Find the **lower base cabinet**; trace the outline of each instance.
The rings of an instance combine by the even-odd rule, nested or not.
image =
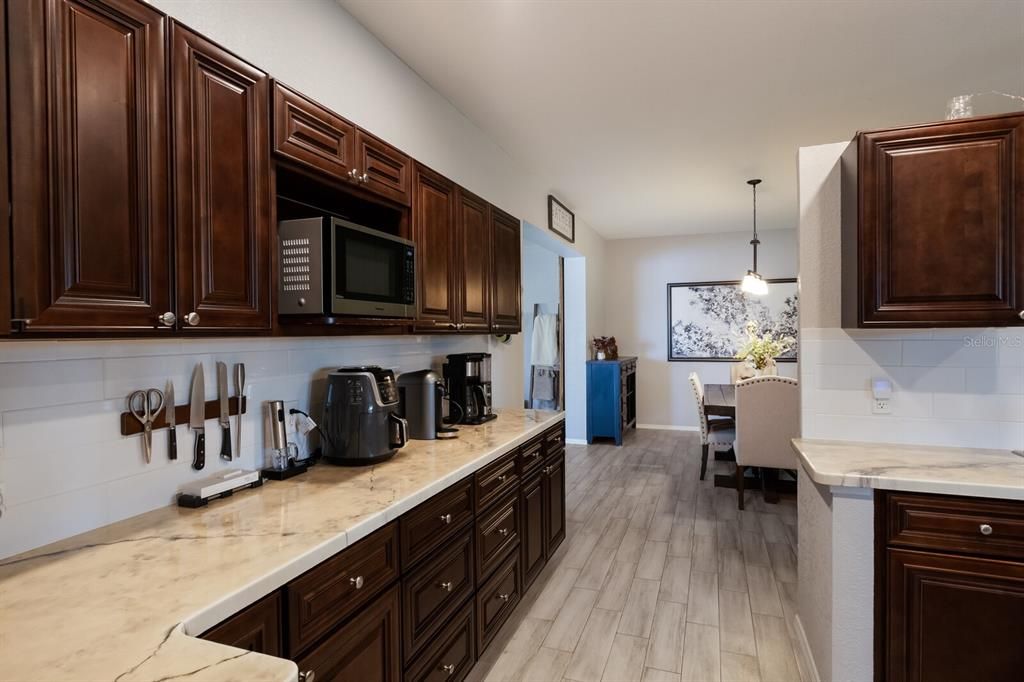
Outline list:
[[[203,634],[203,638],[260,653],[291,658],[299,667],[301,682],[461,682],[507,621],[529,587],[566,536],[564,427],[560,424],[427,501]]]

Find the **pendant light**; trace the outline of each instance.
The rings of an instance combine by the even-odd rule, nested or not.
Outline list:
[[[768,288],[767,283],[757,271],[757,249],[760,242],[757,235],[756,222],[756,186],[761,183],[761,179],[752,179],[747,181],[747,184],[751,185],[753,194],[753,237],[750,243],[753,248],[753,268],[748,270],[741,283],[741,290],[747,293],[760,296],[768,293]]]

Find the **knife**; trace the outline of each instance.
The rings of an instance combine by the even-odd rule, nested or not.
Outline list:
[[[190,403],[190,417],[189,426],[195,433],[193,468],[197,470],[203,469],[205,465],[205,387],[204,372],[202,363],[198,363],[193,372]]]
[[[176,411],[173,381],[168,380],[165,391],[164,390],[165,406],[165,419],[169,428],[169,438],[168,455],[170,460],[177,460],[176,429]]]
[[[235,372],[234,380],[236,394],[238,398],[238,408],[236,434],[236,441],[235,456],[240,457],[241,452],[242,430],[242,404],[245,387],[245,367],[244,363],[237,363],[234,368]]]
[[[230,461],[232,458],[231,435],[229,413],[229,403],[227,373],[226,363],[217,361],[216,365],[219,405],[219,423],[222,429],[222,434],[220,456],[223,459]]]

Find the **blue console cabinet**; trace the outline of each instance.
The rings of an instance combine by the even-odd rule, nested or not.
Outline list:
[[[615,360],[596,360],[587,362],[587,441],[592,444],[595,438],[612,438],[617,445],[622,445],[624,435],[627,430],[636,427],[636,357],[621,357]]]

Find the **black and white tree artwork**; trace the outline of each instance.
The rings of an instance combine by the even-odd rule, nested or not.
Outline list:
[[[732,360],[746,338],[746,324],[751,321],[756,322],[759,336],[770,333],[774,338],[791,337],[796,340],[798,329],[798,296],[796,280],[769,280],[768,293],[762,297],[743,293],[738,282],[713,282],[668,284],[668,309],[669,313],[668,360]],[[778,360],[796,360],[797,350],[795,346],[781,356]]]

